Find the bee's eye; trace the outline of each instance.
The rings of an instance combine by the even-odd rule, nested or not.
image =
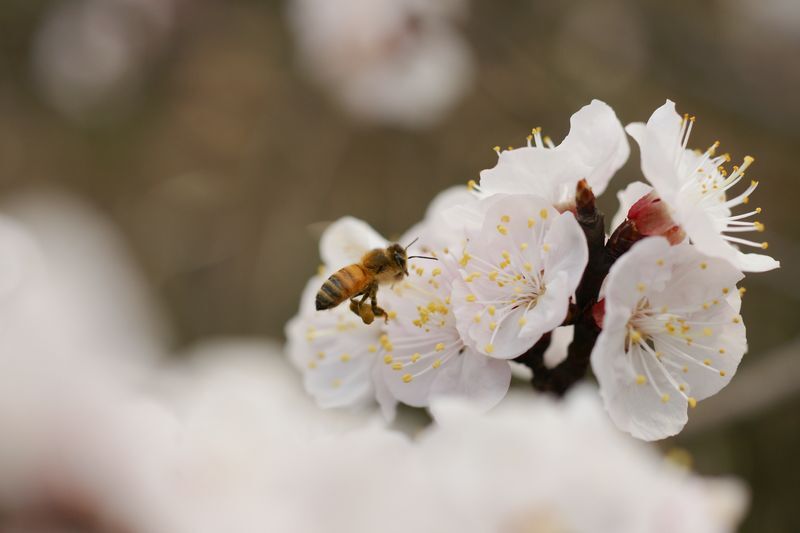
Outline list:
[[[400,254],[395,253],[395,260],[398,264],[399,265],[403,266],[405,262],[403,258]]]

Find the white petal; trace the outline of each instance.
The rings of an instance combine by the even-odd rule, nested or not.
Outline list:
[[[387,241],[364,221],[348,216],[339,219],[328,227],[323,234],[320,241],[320,253],[323,263],[334,270],[359,261],[362,255],[370,250],[387,246]]]
[[[556,328],[552,333],[550,344],[544,354],[544,362],[547,368],[553,368],[565,360],[568,354],[568,348],[573,339],[574,333],[574,326],[570,325]]]
[[[570,296],[575,289],[570,290],[566,273],[560,272],[547,284],[547,289],[534,306],[525,314],[526,322],[520,332],[520,338],[529,340],[528,348],[536,343],[544,334],[553,330],[562,324],[568,312]]]
[[[667,240],[661,237],[648,237],[634,244],[628,252],[620,257],[611,268],[605,283],[606,311],[610,308],[618,306],[629,310],[633,308],[646,290],[661,290],[670,276],[669,269],[670,246]],[[659,265],[659,260],[664,263]]]
[[[588,261],[588,249],[584,233],[571,212],[565,212],[555,219],[544,237],[544,244],[550,249],[542,255],[545,272],[545,281],[554,274],[565,274],[567,289],[571,295],[579,284]]]
[[[629,157],[629,146],[622,126],[611,108],[605,103],[595,100],[572,115],[570,132],[560,145],[552,149],[541,147],[524,147],[501,152],[496,167],[481,172],[480,186],[482,193],[488,195],[501,193],[522,194],[535,194],[554,204],[569,200],[579,179],[586,178],[596,194],[602,193],[613,175]]]
[[[606,188],[608,183],[618,169],[627,161],[630,149],[622,126],[612,108],[600,100],[593,100],[590,105],[585,106],[571,117],[571,131],[558,148],[569,153],[580,161],[586,168],[586,174],[582,177],[586,178],[595,195],[599,196]]]
[[[610,417],[619,428],[638,438],[645,440],[655,440],[676,434],[683,428],[687,421],[687,399],[675,394],[663,374],[652,369],[652,363],[637,354],[624,355],[627,317],[607,310],[603,329],[592,352],[591,363],[593,371],[598,381],[603,402]],[[638,375],[647,376],[648,382],[641,384],[636,381]],[[664,394],[670,394],[665,402]],[[646,371],[644,365],[649,365]]]
[[[461,186],[454,186],[444,190],[433,199],[427,208],[424,220],[413,227],[403,234],[400,242],[406,244],[419,237],[414,249],[429,250],[439,250],[446,247],[460,245],[465,238],[463,221],[459,217],[455,217],[455,221],[451,221],[452,217],[447,214],[448,210],[455,208],[458,212],[462,212],[477,204],[478,198],[463,185]]]
[[[450,396],[456,396],[465,398],[481,410],[488,410],[504,398],[510,386],[511,368],[507,362],[483,356],[468,349],[451,365],[440,374],[432,385],[431,392],[431,397]]]
[[[674,148],[677,144],[681,126],[681,117],[676,113],[674,103],[669,100],[652,114],[646,126],[640,123],[629,124],[625,129],[637,142],[640,148],[642,169],[645,178],[655,187],[662,199],[672,206],[676,205],[677,195],[680,185],[674,162],[675,153]]]
[[[617,192],[617,197],[620,205],[618,210],[611,222],[610,228],[612,232],[624,222],[631,207],[641,198],[653,190],[651,186],[639,181],[636,181],[629,184],[624,190]]]

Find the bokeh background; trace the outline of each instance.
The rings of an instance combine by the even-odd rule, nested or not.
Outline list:
[[[784,264],[780,271],[748,276],[743,310],[751,349],[730,387],[698,407],[685,433],[662,446],[687,450],[701,474],[739,474],[751,487],[754,501],[743,530],[763,532],[800,531],[800,459],[800,333],[798,329],[800,226],[797,222],[797,155],[800,140],[800,3],[795,0],[593,1],[476,0],[453,23],[471,53],[474,72],[445,114],[431,123],[413,125],[369,120],[351,113],[302,67],[284,2],[244,0],[5,0],[0,11],[0,207],[13,211],[31,192],[56,191],[70,193],[115,222],[164,306],[176,349],[211,335],[252,335],[282,338],[284,322],[297,311],[300,291],[319,263],[316,240],[325,223],[347,214],[366,220],[386,236],[397,236],[422,217],[427,204],[442,188],[472,179],[496,161],[492,146],[521,145],[532,127],[539,126],[557,142],[567,133],[569,115],[595,97],[608,102],[624,123],[644,119],[667,98],[677,101],[679,110],[698,116],[690,144],[703,148],[718,138],[735,161],[748,153],[757,159],[749,174],[762,182],[753,200],[763,208],[771,254]],[[613,192],[638,177],[638,151],[634,148],[629,162],[600,201],[609,219],[617,207]]]

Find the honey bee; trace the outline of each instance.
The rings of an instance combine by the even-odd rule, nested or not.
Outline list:
[[[388,316],[385,310],[377,305],[377,293],[379,285],[399,281],[409,274],[407,268],[407,260],[414,258],[438,260],[434,257],[420,256],[407,256],[407,249],[416,242],[417,238],[404,248],[398,242],[385,248],[376,248],[363,255],[359,263],[355,263],[342,268],[331,275],[323,284],[316,296],[316,310],[332,309],[340,304],[346,299],[350,298],[350,310],[361,318],[365,324],[371,324],[376,316],[382,317],[388,322]]]

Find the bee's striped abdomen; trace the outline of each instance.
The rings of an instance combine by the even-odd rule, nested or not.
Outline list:
[[[362,268],[357,264],[353,264],[339,270],[330,276],[321,287],[316,296],[316,310],[323,310],[335,307],[341,303],[346,299],[356,295],[363,291],[369,283],[368,277]]]

